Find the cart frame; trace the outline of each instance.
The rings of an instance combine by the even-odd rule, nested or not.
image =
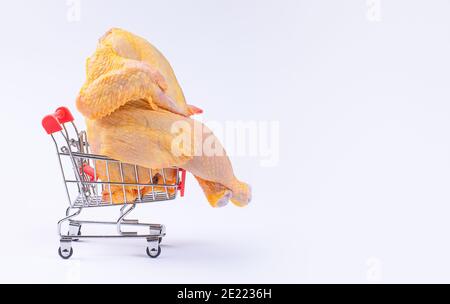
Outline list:
[[[72,243],[79,240],[98,238],[142,238],[147,240],[147,255],[153,258],[159,257],[161,250],[160,244],[166,233],[166,227],[161,224],[142,223],[138,220],[126,218],[139,204],[172,200],[176,199],[179,190],[180,196],[184,196],[186,171],[180,168],[168,168],[157,170],[164,183],[155,182],[154,176],[156,171],[121,162],[102,155],[91,154],[86,131],[79,132],[74,122],[74,118],[68,108],[60,107],[53,114],[45,116],[41,124],[54,142],[65,188],[69,204],[65,217],[58,222],[57,227],[60,240],[59,255],[64,259],[69,259],[73,253]],[[120,206],[120,214],[115,221],[82,220],[78,218],[84,208],[103,207],[106,206]],[[115,234],[81,234],[81,228],[85,225],[108,225],[115,226],[116,230]],[[122,187],[124,197],[123,202],[113,202],[111,187]],[[99,180],[97,174],[97,162],[104,162],[107,176],[106,180]],[[120,180],[111,181],[110,172],[110,164],[116,165],[120,172]],[[134,170],[135,182],[126,182],[124,171],[125,166]],[[67,168],[63,164],[64,157],[69,159],[75,178],[71,179],[67,178]],[[127,197],[126,189],[132,187],[137,189],[137,198],[131,202]],[[139,233],[135,231],[123,231],[125,226],[147,228],[149,233]],[[148,169],[149,182],[139,182],[139,171]],[[176,180],[169,181],[166,177],[168,172],[176,173]],[[75,184],[78,191],[76,198],[72,197],[70,189]],[[110,197],[109,201],[102,200],[102,191],[107,191]],[[65,224],[68,224],[68,229],[64,230]]]

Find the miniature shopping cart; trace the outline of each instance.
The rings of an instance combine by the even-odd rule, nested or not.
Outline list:
[[[159,224],[148,224],[125,218],[139,205],[145,203],[174,200],[180,190],[180,196],[184,196],[184,190],[186,171],[179,168],[170,168],[158,170],[160,178],[157,183],[153,178],[155,170],[142,168],[135,165],[126,164],[108,157],[90,153],[90,149],[85,131],[79,132],[74,122],[74,118],[67,108],[61,107],[53,114],[44,117],[42,124],[47,133],[51,136],[55,144],[69,205],[66,211],[66,216],[58,222],[58,230],[60,241],[59,255],[64,259],[69,259],[73,253],[72,242],[84,239],[99,238],[143,238],[147,240],[147,255],[155,259],[161,254],[160,242],[166,234],[164,226]],[[81,220],[77,219],[84,208],[103,207],[106,206],[120,206],[120,213],[117,220],[109,222],[103,221]],[[113,225],[116,229],[116,233],[104,234],[81,234],[81,228],[85,225],[97,225]],[[122,202],[113,201],[111,187],[122,189],[124,197]],[[135,178],[132,183],[126,181],[124,170],[125,165],[129,170],[130,166],[134,172]],[[131,203],[127,201],[127,190],[132,187],[137,190],[137,198]],[[119,181],[110,178],[109,169],[112,165],[119,169],[120,173]],[[107,177],[100,180],[97,174],[97,167],[99,163],[104,164]],[[148,170],[149,181],[139,181],[139,170]],[[172,174],[176,171],[176,180],[165,178],[170,169]],[[130,226],[142,231],[122,231],[126,226]],[[101,194],[109,190],[109,201]]]

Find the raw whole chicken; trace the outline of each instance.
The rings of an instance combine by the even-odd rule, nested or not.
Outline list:
[[[93,153],[104,155],[126,163],[123,169],[124,180],[128,183],[137,183],[133,167],[138,165],[138,178],[140,183],[151,183],[162,184],[161,173],[162,168],[179,167],[192,173],[196,178],[210,204],[214,207],[225,206],[230,199],[236,206],[245,206],[251,201],[251,188],[245,183],[241,182],[235,177],[230,161],[220,143],[208,128],[189,117],[194,114],[201,113],[200,109],[187,103],[170,64],[158,50],[144,39],[121,29],[112,29],[101,38],[95,53],[87,61],[87,79],[81,90],[77,99],[77,108],[86,118],[88,137]],[[139,193],[144,194],[152,190],[145,187],[140,188],[127,186],[124,194],[122,186],[111,186],[111,194],[107,188],[103,193],[103,199],[117,203],[134,201]],[[111,181],[119,182],[121,178],[118,166],[110,163],[108,169]],[[215,150],[224,153],[199,153],[194,148],[206,146],[212,142]],[[100,179],[106,180],[106,164],[97,161],[96,169]],[[169,183],[176,181],[176,170],[164,169],[165,176]],[[195,129],[196,125],[201,125],[203,133],[187,132]],[[152,168],[155,175],[151,177],[148,168]],[[186,139],[181,144],[177,141],[181,138]],[[207,137],[201,136],[205,133],[209,133]],[[180,129],[173,126],[185,126]]]

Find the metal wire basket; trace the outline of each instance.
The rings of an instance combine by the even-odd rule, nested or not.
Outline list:
[[[58,231],[61,245],[58,252],[62,258],[67,259],[71,257],[73,253],[72,242],[80,239],[95,238],[145,238],[147,242],[147,253],[150,257],[157,258],[161,252],[159,244],[165,235],[165,227],[160,224],[151,224],[141,223],[137,220],[125,219],[139,204],[173,200],[177,197],[178,192],[184,197],[186,171],[180,168],[167,168],[155,170],[121,162],[102,155],[91,154],[86,131],[79,132],[74,122],[73,114],[65,107],[60,107],[52,114],[44,117],[42,124],[45,130],[51,137],[55,145],[69,206],[66,211],[66,216],[58,222]],[[84,208],[101,207],[106,206],[120,206],[120,215],[117,220],[111,222],[76,219]],[[116,225],[116,234],[81,234],[81,228],[83,224]],[[123,226],[137,226],[148,229],[149,233],[143,233],[123,231]],[[68,232],[63,233],[63,226],[68,223]]]

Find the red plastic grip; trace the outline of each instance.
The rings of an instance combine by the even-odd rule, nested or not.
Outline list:
[[[44,117],[42,121],[42,125],[43,127],[49,135],[62,130],[62,128],[57,118],[53,115],[48,115]]]
[[[180,192],[180,196],[183,197],[184,197],[185,191],[186,172],[186,170],[182,169],[180,169],[180,170],[182,174],[180,183],[178,189]]]
[[[83,171],[88,177],[89,175],[90,181],[95,181],[99,178],[95,175],[95,171],[92,167],[85,163],[83,166]]]
[[[60,125],[70,122],[74,121],[74,118],[70,111],[67,107],[59,107],[55,112],[54,114],[45,116],[42,121],[42,125],[48,134],[52,134],[56,132],[62,131],[62,126]]]
[[[60,124],[63,124],[74,121],[74,118],[70,111],[67,107],[59,107],[55,112],[55,116],[58,120]]]

